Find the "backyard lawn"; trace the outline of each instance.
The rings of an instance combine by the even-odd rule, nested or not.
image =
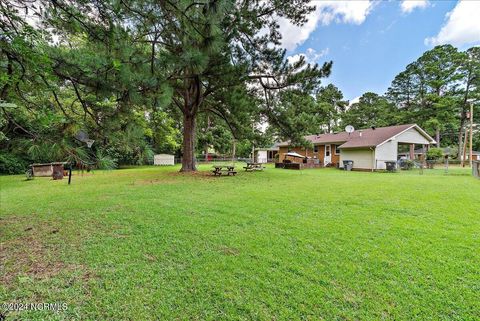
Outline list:
[[[234,177],[211,177],[210,166],[204,165],[199,173],[192,175],[179,174],[178,167],[148,167],[89,173],[82,176],[75,174],[69,187],[66,180],[58,181],[42,178],[26,181],[23,176],[1,176],[0,247],[0,303],[55,302],[66,303],[67,309],[61,312],[41,311],[8,312],[7,318],[26,320],[163,320],[167,319],[222,320],[480,320],[480,180],[474,179],[467,169],[451,169],[447,175],[442,169],[395,173],[344,172],[334,169],[291,171],[269,167],[264,172],[240,173]]]

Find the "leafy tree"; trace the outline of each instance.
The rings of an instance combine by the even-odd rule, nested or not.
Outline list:
[[[258,90],[247,89],[248,84],[255,82],[265,91],[282,89],[295,84],[307,86],[328,73],[330,65],[326,64],[323,68],[307,65],[304,60],[291,65],[286,62],[284,50],[277,47],[281,38],[275,18],[280,15],[298,24],[304,23],[306,14],[315,8],[305,0],[299,0],[286,2],[276,1],[242,1],[238,3],[212,0],[203,2],[181,1],[167,1],[163,2],[151,1],[131,2],[123,9],[131,17],[138,34],[149,34],[142,40],[151,44],[153,52],[156,46],[163,66],[157,65],[173,90],[173,102],[181,111],[183,124],[182,171],[195,171],[195,137],[198,114],[205,111],[222,118],[227,122],[241,124],[236,118],[245,114],[242,107],[253,108],[247,95],[258,95]]]
[[[460,87],[458,91],[459,101],[458,105],[459,107],[459,122],[457,138],[458,136],[458,150],[459,154],[462,153],[463,145],[463,139],[467,122],[467,116],[469,112],[470,102],[474,107],[474,114],[479,116],[480,112],[480,54],[480,47],[473,47],[462,53],[459,72],[461,76],[460,81],[462,85]]]
[[[256,136],[253,123],[267,116],[261,102],[270,92],[283,90],[293,85],[306,90],[318,84],[320,77],[328,75],[331,64],[326,64],[322,67],[307,65],[304,58],[292,65],[286,62],[285,51],[279,47],[281,37],[276,17],[283,17],[299,25],[306,23],[306,14],[315,9],[306,0],[284,1],[244,1],[235,2],[224,0],[188,1],[177,0],[161,1],[146,0],[134,1],[58,1],[38,1],[36,13],[45,38],[54,39],[47,31],[52,30],[59,44],[55,46],[47,45],[45,51],[52,77],[45,82],[54,97],[65,89],[73,99],[68,111],[62,99],[58,99],[56,108],[66,110],[65,114],[83,114],[82,127],[87,127],[94,137],[108,145],[110,134],[126,129],[118,126],[118,119],[129,119],[138,111],[149,111],[154,118],[162,111],[177,116],[170,108],[170,100],[180,113],[182,137],[182,172],[195,170],[195,151],[198,115],[208,113],[223,120],[236,138]],[[151,123],[156,126],[162,122],[155,118]],[[158,145],[158,139],[151,135],[154,144]],[[77,123],[79,117],[74,117],[73,125]],[[26,4],[25,9],[33,7]]]
[[[132,39],[125,28],[108,20],[109,15],[102,15],[100,10],[94,13],[85,3],[84,11],[69,11],[72,7],[63,2],[38,2],[34,5],[28,1],[10,1],[9,5],[1,2],[0,37],[0,79],[1,101],[14,102],[17,108],[2,108],[2,148],[28,162],[60,160],[70,160],[78,162],[98,163],[98,155],[112,158],[112,165],[116,160],[127,163],[142,163],[147,161],[151,152],[150,144],[154,144],[157,150],[173,150],[178,148],[177,136],[172,118],[159,108],[166,108],[170,104],[171,88],[151,78],[150,69],[143,62],[149,55],[146,45],[132,46]],[[76,133],[81,130],[88,133],[95,142],[92,151],[87,151],[84,144],[75,139]],[[36,28],[29,25],[21,15],[22,10],[33,12],[37,20]],[[53,30],[59,44],[53,45],[51,34],[44,30]],[[119,143],[119,133],[129,136]],[[147,124],[145,117],[146,113],[151,116]],[[130,153],[119,155],[121,149]],[[98,19],[86,19],[98,14]],[[156,96],[144,94],[154,92]]]
[[[357,128],[365,128],[373,126],[378,127],[382,127],[392,125],[398,123],[396,112],[397,112],[393,105],[387,99],[372,92],[367,92],[361,96],[358,103],[354,103],[344,114],[342,118],[342,126],[351,125]]]
[[[480,68],[478,48],[474,47],[464,52],[460,52],[451,45],[442,45],[426,52],[418,59],[407,66],[405,71],[396,76],[386,95],[399,108],[400,122],[411,122],[412,119],[433,134],[434,134],[439,147],[441,140],[446,144],[457,144],[460,152],[462,144],[462,139],[470,100],[478,100],[478,76]]]
[[[303,136],[314,133],[319,133],[321,124],[324,120],[322,112],[318,107],[313,96],[301,90],[295,89],[281,91],[276,98],[272,99],[271,104],[275,104],[275,108],[267,108],[269,123],[278,139],[291,141],[292,145],[297,145],[308,146],[309,144]]]
[[[339,130],[340,121],[348,106],[348,101],[344,100],[343,94],[337,87],[332,84],[330,84],[325,87],[321,87],[316,94],[316,103],[320,111],[320,116],[324,122],[323,124],[326,128],[327,132],[331,132],[333,130]]]
[[[428,150],[426,154],[428,160],[437,160],[443,157],[443,150],[440,148],[432,148]]]

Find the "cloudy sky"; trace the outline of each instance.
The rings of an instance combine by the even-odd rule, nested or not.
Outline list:
[[[403,70],[407,64],[415,60],[425,51],[439,44],[449,43],[463,50],[475,45],[480,45],[480,0],[449,1],[419,0],[391,1],[318,1],[314,1],[317,8],[310,16],[308,23],[301,27],[294,26],[285,21],[280,21],[284,47],[288,49],[290,60],[295,60],[300,55],[305,55],[310,62],[322,63],[327,60],[334,60],[332,75],[324,83],[333,83],[343,91],[346,99],[353,100],[367,91],[384,93],[397,73]]]

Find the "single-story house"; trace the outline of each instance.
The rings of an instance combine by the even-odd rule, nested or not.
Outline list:
[[[472,160],[480,160],[480,152],[478,151],[472,151]],[[465,160],[469,160],[469,149],[468,151],[467,149],[466,154]],[[461,155],[461,156],[463,160],[463,155]]]
[[[416,124],[407,124],[401,125],[357,130],[351,133],[343,132],[304,136],[306,140],[312,143],[313,148],[308,148],[291,146],[289,142],[283,142],[278,144],[279,148],[279,161],[282,162],[288,152],[293,151],[310,158],[318,159],[323,166],[338,166],[342,168],[344,159],[353,161],[353,169],[360,170],[370,170],[385,169],[387,161],[398,161],[398,148],[399,144],[404,144],[408,145],[413,158],[415,145],[421,145],[424,147],[437,142]]]
[[[279,147],[275,143],[273,146],[265,148],[255,148],[254,153],[255,151],[255,156],[254,158],[256,163],[262,163],[273,162],[275,157],[279,151]]]

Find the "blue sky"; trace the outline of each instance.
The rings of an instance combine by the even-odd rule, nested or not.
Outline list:
[[[422,53],[438,44],[450,43],[463,50],[474,45],[480,45],[480,1],[446,1],[409,0],[405,1],[313,1],[317,6],[316,12],[311,15],[308,23],[299,29],[285,21],[280,21],[284,45],[288,50],[287,54],[294,60],[300,55],[305,55],[308,61],[321,63],[333,59],[332,75],[323,83],[333,83],[342,90],[346,99],[352,100],[368,91],[384,93],[395,76],[405,68],[407,64],[417,59]]]

